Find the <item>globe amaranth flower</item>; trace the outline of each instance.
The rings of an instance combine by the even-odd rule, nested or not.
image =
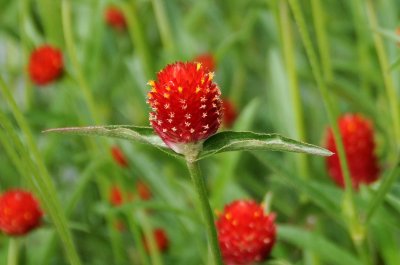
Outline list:
[[[40,225],[42,216],[43,214],[39,206],[38,202],[30,192],[18,189],[12,189],[7,191],[0,195],[0,230],[4,233],[11,236],[19,236],[24,235],[36,228]]]
[[[275,242],[276,238],[276,228],[274,222],[275,214],[265,214],[263,207],[254,201],[250,200],[237,200],[225,206],[224,211],[220,216],[216,223],[218,234],[218,238],[222,256],[226,265],[252,264],[256,262],[262,261],[268,257]]]
[[[221,123],[222,112],[220,95],[220,91],[218,87],[213,81],[214,74],[203,67],[201,63],[189,62],[177,62],[167,66],[157,74],[157,80],[147,83],[151,86],[151,90],[148,94],[148,102],[152,109],[149,119],[151,124],[155,131],[166,144],[175,151],[179,153],[184,153],[182,146],[186,144],[196,144],[201,143],[217,131]]]
[[[59,49],[49,45],[44,45],[35,49],[31,54],[29,59],[28,70],[30,78],[35,85],[46,85],[50,83],[60,77],[63,72],[64,66],[62,54]]]
[[[118,30],[123,30],[126,28],[127,24],[125,17],[122,11],[118,8],[113,6],[109,6],[105,11],[104,16],[104,18],[107,24],[113,28],[117,29]]]
[[[358,114],[345,114],[339,118],[338,122],[340,133],[342,137],[344,147],[349,169],[353,187],[357,190],[361,183],[366,184],[370,184],[379,178],[379,167],[378,160],[374,152],[375,152],[374,130],[371,121]],[[343,174],[341,168],[336,146],[331,128],[329,128],[327,132],[325,142],[326,148],[335,154],[326,158],[326,164],[329,174],[335,182],[335,183],[341,187],[345,186]]]

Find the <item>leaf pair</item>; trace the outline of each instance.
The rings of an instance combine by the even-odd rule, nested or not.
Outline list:
[[[219,153],[233,151],[249,151],[258,150],[281,151],[303,153],[322,156],[331,156],[332,152],[320,147],[290,139],[276,134],[265,134],[250,132],[243,132],[225,131],[217,133],[206,140],[203,144],[203,148],[198,157],[198,160]],[[48,133],[52,132],[70,134],[103,136],[124,139],[145,144],[151,145],[171,155],[178,157],[183,157],[172,150],[156,135],[151,127],[145,127],[125,125],[110,125],[108,126],[70,127],[66,128],[58,128],[46,130],[43,132]]]

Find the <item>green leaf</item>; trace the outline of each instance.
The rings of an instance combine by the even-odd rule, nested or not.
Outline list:
[[[215,134],[206,140],[203,145],[203,149],[199,157],[200,159],[218,153],[233,151],[248,151],[257,150],[282,151],[302,153],[324,156],[331,156],[333,153],[323,148],[313,145],[301,142],[284,137],[277,134],[265,134],[250,132],[240,132],[226,131]]]
[[[114,138],[124,139],[133,141],[154,146],[167,153],[174,156],[178,157],[182,157],[181,155],[174,152],[156,135],[151,127],[147,127],[124,125],[109,125],[107,126],[99,126],[77,127],[72,127],[49,129],[44,131],[44,133],[50,133],[54,132],[59,133],[81,135],[87,135],[104,136]]]
[[[362,262],[356,259],[353,254],[349,252],[340,246],[336,245],[320,235],[291,226],[287,225],[282,225],[278,227],[278,233],[280,240],[292,243],[298,247],[305,250],[311,250],[323,260],[327,261],[331,264],[335,264],[340,265],[344,264],[349,265],[362,265]]]

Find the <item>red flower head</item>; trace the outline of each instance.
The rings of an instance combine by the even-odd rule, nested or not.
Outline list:
[[[373,182],[378,178],[379,172],[379,168],[378,161],[374,153],[375,145],[373,131],[373,127],[370,121],[358,114],[347,114],[339,118],[338,123],[344,146],[353,186],[356,190],[361,183],[368,184]],[[326,158],[326,164],[329,173],[338,186],[345,187],[344,180],[340,165],[339,159],[331,128],[329,128],[327,132],[326,141],[326,148],[336,154]]]
[[[32,52],[30,56],[28,68],[30,79],[37,85],[45,85],[57,79],[62,74],[64,65],[63,66],[63,61],[62,54],[60,50],[54,47],[48,45],[44,45],[39,47]]]
[[[157,246],[158,250],[161,252],[163,252],[167,250],[169,245],[169,241],[167,235],[163,229],[159,228],[158,228],[153,231],[153,235],[155,239]],[[143,243],[146,250],[146,251],[150,251],[149,246],[147,241],[146,238],[143,238]]]
[[[206,53],[199,55],[192,61],[196,62],[201,63],[204,68],[211,72],[215,71],[215,60],[212,54]]]
[[[111,149],[111,153],[114,160],[119,166],[124,167],[128,167],[128,162],[125,156],[121,150],[118,146],[112,146]]]
[[[146,183],[145,183],[141,181],[137,181],[136,184],[136,188],[140,198],[143,200],[150,200],[152,196],[151,190],[149,188]]]
[[[222,114],[221,109],[220,90],[213,81],[213,73],[204,68],[200,63],[188,62],[186,63],[180,62],[168,65],[157,74],[158,81],[148,81],[152,88],[148,96],[148,102],[153,110],[150,114],[150,121],[155,131],[167,145],[177,152],[181,152],[179,144],[196,143],[201,142],[216,132],[221,124],[221,118]]]
[[[274,214],[267,215],[259,204],[251,200],[237,200],[224,207],[224,211],[216,223],[220,248],[224,260],[226,264],[248,264],[264,260],[270,253],[276,238],[276,230],[274,222],[275,216]]]
[[[107,24],[114,28],[118,30],[123,30],[125,29],[127,25],[124,15],[122,11],[116,7],[111,6],[107,8],[104,15],[106,20]]]
[[[236,108],[233,103],[230,100],[226,99],[222,99],[223,113],[223,125],[227,128],[231,128],[237,117],[237,113]]]
[[[4,233],[11,236],[17,236],[24,235],[32,230],[36,228],[40,225],[42,216],[43,214],[41,210],[37,201],[30,192],[25,191],[17,189],[13,189],[15,190],[10,190],[4,193],[0,196],[0,230]]]

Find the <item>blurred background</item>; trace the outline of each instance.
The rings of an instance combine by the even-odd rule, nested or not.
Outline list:
[[[146,85],[165,65],[177,61],[210,60],[224,100],[231,102],[231,121],[225,121],[222,129],[275,133],[324,147],[325,130],[329,125],[326,97],[321,96],[319,85],[325,85],[334,114],[359,113],[368,118],[375,127],[376,153],[381,168],[380,181],[352,192],[362,225],[350,226],[344,191],[331,180],[326,169],[324,158],[277,152],[243,152],[220,154],[200,162],[207,184],[212,208],[218,213],[222,211],[224,205],[236,199],[249,198],[265,203],[269,210],[276,213],[278,228],[277,242],[268,260],[259,264],[381,264],[400,265],[400,184],[396,178],[399,148],[396,127],[398,123],[399,62],[397,26],[399,22],[399,1],[275,0],[229,1],[207,0],[143,0],[117,1],[95,0],[0,0],[0,73],[1,77],[0,110],[2,114],[0,138],[0,190],[14,187],[32,188],[32,184],[46,171],[55,187],[56,196],[65,215],[79,255],[84,264],[210,264],[203,226],[184,162],[148,146],[106,138],[41,133],[44,129],[60,127],[121,124],[149,126],[146,99],[150,87]],[[21,264],[69,264],[51,219],[46,214],[42,226],[24,238],[21,249]],[[29,69],[30,56],[35,49],[45,44],[59,49],[63,59],[62,75],[45,85],[38,85],[30,78]],[[368,222],[364,222],[367,209],[388,176],[392,180],[380,206]],[[155,229],[164,230],[162,242],[166,245],[148,254],[143,238],[151,237]],[[304,49],[304,35],[298,28],[299,18],[292,13],[294,6],[305,20],[301,29],[309,34],[309,43],[316,65],[310,66],[310,53]],[[0,264],[6,264],[8,237],[0,234]],[[29,163],[46,167],[36,172],[29,169]],[[158,236],[154,236],[153,243],[159,243]]]

